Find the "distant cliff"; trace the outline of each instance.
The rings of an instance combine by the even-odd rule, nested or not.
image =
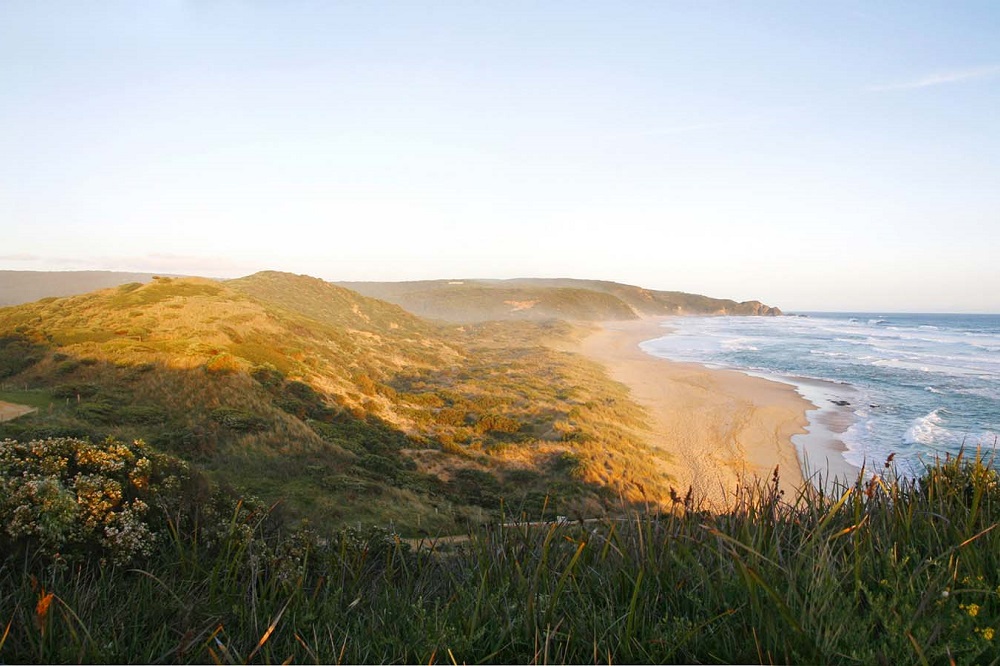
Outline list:
[[[418,316],[457,322],[473,322],[507,320],[553,320],[598,321],[632,319],[643,316],[682,315],[728,315],[773,316],[782,314],[780,310],[755,300],[742,302],[682,292],[653,290],[615,282],[594,280],[526,278],[507,280],[437,280],[402,282],[342,282],[337,284],[367,296],[393,303]],[[155,274],[103,271],[0,271],[0,307],[32,302],[47,297],[65,297],[130,283],[150,283]]]
[[[780,309],[755,301],[740,302],[680,292],[650,290],[635,286],[606,281],[570,279],[547,279],[528,278],[508,280],[441,280],[402,282],[343,282],[339,284],[362,294],[394,303],[419,316],[458,322],[516,319],[542,320],[555,319],[594,321],[637,318],[643,316],[698,314],[717,315],[773,316],[782,314]]]

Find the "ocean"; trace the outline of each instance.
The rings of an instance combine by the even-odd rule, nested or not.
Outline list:
[[[850,313],[807,313],[778,317],[674,317],[663,323],[672,333],[640,344],[643,350],[655,356],[742,371],[793,385],[818,408],[809,412],[809,433],[792,438],[810,473],[825,468],[830,455],[844,458],[830,462],[828,469],[844,468],[844,461],[855,468],[880,469],[891,453],[900,474],[919,477],[927,464],[961,450],[994,452],[1000,432],[1000,315],[890,314]]]

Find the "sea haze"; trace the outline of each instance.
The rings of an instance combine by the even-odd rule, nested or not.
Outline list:
[[[656,356],[739,370],[792,384],[819,408],[810,413],[810,434],[795,438],[801,452],[814,461],[831,453],[814,447],[818,438],[837,437],[846,448],[841,455],[852,466],[878,467],[893,452],[900,473],[919,476],[926,463],[962,448],[994,451],[1000,431],[1000,315],[809,313],[804,315],[777,317],[675,317],[664,323],[673,333],[641,344],[643,350]]]

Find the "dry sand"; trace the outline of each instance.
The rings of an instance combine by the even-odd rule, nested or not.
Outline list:
[[[0,401],[0,422],[4,422],[31,412],[35,411],[35,408],[27,406]]]
[[[714,508],[723,508],[729,505],[739,482],[757,477],[769,479],[778,466],[781,486],[789,500],[805,481],[791,436],[804,432],[808,422],[805,412],[814,407],[790,386],[727,370],[711,370],[697,364],[668,361],[647,354],[638,347],[639,342],[666,335],[661,318],[608,323],[580,343],[579,351],[607,368],[612,378],[630,387],[634,399],[649,410],[652,423],[648,443],[669,453],[671,460],[664,469],[674,480],[674,486],[682,493],[691,488]]]

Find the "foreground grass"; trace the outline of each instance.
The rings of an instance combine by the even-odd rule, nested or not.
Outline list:
[[[92,562],[54,566],[25,553],[0,568],[0,660],[7,662],[267,662],[362,663],[417,662],[866,663],[998,663],[1000,604],[1000,487],[996,470],[980,461],[958,459],[936,465],[918,482],[875,477],[827,495],[807,491],[797,498],[783,498],[772,483],[743,490],[736,511],[716,516],[687,505],[674,512],[592,523],[496,525],[469,534],[469,541],[444,545],[429,541],[415,548],[384,530],[345,531],[328,540],[268,527],[266,515],[237,507],[215,536],[179,526],[197,523],[176,515],[149,560],[128,567]]]

